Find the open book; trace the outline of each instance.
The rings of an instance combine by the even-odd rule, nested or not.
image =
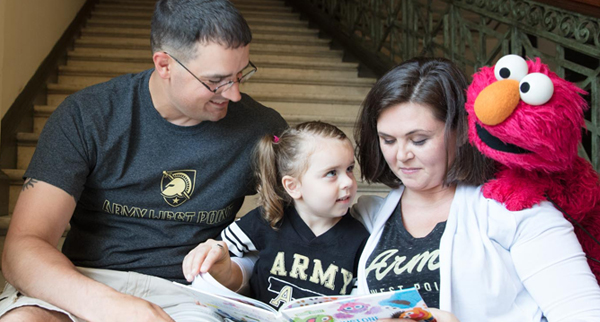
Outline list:
[[[191,286],[175,283],[183,288],[197,300],[197,304],[211,309],[221,316],[235,322],[279,321],[306,322],[318,321],[329,322],[372,321],[383,318],[408,318],[418,321],[435,321],[417,290],[413,288],[388,292],[363,295],[309,297],[295,300],[283,305],[277,310],[265,303],[236,293],[226,288],[208,274],[208,273],[198,275]]]

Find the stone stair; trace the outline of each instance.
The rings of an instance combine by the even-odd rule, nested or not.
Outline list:
[[[308,22],[300,20],[299,15],[284,5],[283,0],[233,0],[247,20],[253,32],[250,57],[259,70],[249,82],[241,86],[241,90],[260,102],[279,111],[291,125],[310,120],[320,120],[336,124],[351,137],[359,106],[376,79],[357,78],[358,63],[342,62],[343,52],[329,49],[329,39],[318,38],[318,30],[308,28]],[[153,67],[149,42],[150,20],[155,0],[102,0],[96,6],[73,49],[68,52],[66,64],[59,67],[58,81],[48,85],[47,104],[34,107],[34,132],[17,134],[18,154],[17,169],[2,169],[11,179],[9,212],[12,212],[23,182],[22,177],[34,152],[39,135],[48,117],[66,96],[87,86],[108,80],[118,75],[137,72]],[[384,186],[359,183],[359,194],[367,193],[383,195],[389,190]],[[10,216],[0,217],[0,245],[3,243]],[[255,206],[255,198],[248,198],[240,213],[244,214]]]

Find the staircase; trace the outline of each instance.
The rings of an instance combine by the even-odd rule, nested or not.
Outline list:
[[[337,125],[351,138],[359,106],[376,79],[357,78],[358,63],[342,62],[343,52],[329,49],[330,40],[317,37],[319,30],[308,28],[308,22],[300,20],[298,13],[293,13],[291,8],[285,6],[283,0],[233,0],[235,4],[245,17],[253,33],[250,58],[259,70],[248,83],[242,84],[241,89],[263,104],[279,111],[290,125],[311,120],[320,120]],[[68,54],[66,65],[59,67],[58,83],[48,84],[47,105],[34,106],[34,133],[18,133],[18,160],[16,169],[2,169],[11,179],[9,212],[12,212],[23,183],[22,177],[34,152],[39,135],[48,117],[67,95],[90,85],[105,81],[122,74],[139,72],[153,67],[149,42],[150,22],[155,0],[101,0],[96,6],[74,47]],[[359,195],[364,193],[384,195],[388,189],[384,187],[359,184]],[[2,247],[10,216],[0,217],[0,247]],[[239,214],[244,214],[255,206],[256,198],[248,198]]]

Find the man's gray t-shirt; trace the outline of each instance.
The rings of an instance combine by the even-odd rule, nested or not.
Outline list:
[[[51,116],[42,133],[35,153],[25,176],[46,182],[64,190],[78,201],[71,222],[71,228],[63,247],[63,253],[77,266],[133,271],[179,281],[184,281],[181,265],[184,256],[199,243],[217,236],[221,230],[233,221],[246,196],[255,193],[255,184],[251,167],[251,152],[258,139],[265,134],[278,134],[288,125],[277,112],[260,104],[243,94],[240,102],[230,102],[226,117],[216,122],[203,122],[195,126],[183,127],[172,124],[162,118],[153,105],[149,90],[149,79],[153,70],[121,76],[105,83],[87,88],[68,97]],[[38,214],[43,217],[43,208]]]

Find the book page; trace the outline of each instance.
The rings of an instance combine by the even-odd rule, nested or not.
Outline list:
[[[303,298],[292,301],[286,304],[280,308],[280,312],[281,311],[294,308],[301,307],[323,303],[336,301],[345,299],[356,298],[356,296],[352,296],[346,295],[348,296],[331,296],[309,297]]]
[[[357,296],[342,296],[338,297],[332,296],[317,298],[312,297],[296,300],[290,303],[280,310],[284,316],[293,321],[309,321],[307,320],[344,322],[355,321],[371,321],[384,318],[409,318],[418,321],[435,321],[418,292],[415,288],[402,290]]]
[[[227,297],[234,298],[245,298],[245,296],[239,294],[229,289],[221,284],[208,273],[199,273],[195,278],[191,285],[191,287],[211,293]]]
[[[175,284],[183,288],[191,296],[195,299],[197,305],[210,309],[217,314],[223,317],[235,321],[257,322],[262,321],[278,321],[281,317],[279,313],[269,306],[259,301],[249,298],[241,296],[243,298],[235,299],[219,295],[213,293],[209,290],[205,291],[194,287],[173,282]],[[286,321],[284,318],[282,321]]]
[[[226,287],[221,284],[208,273],[202,273],[197,275],[191,285],[192,288],[203,291],[209,293],[232,299],[258,307],[271,311],[277,311],[267,304],[255,299],[250,298],[232,291]]]

